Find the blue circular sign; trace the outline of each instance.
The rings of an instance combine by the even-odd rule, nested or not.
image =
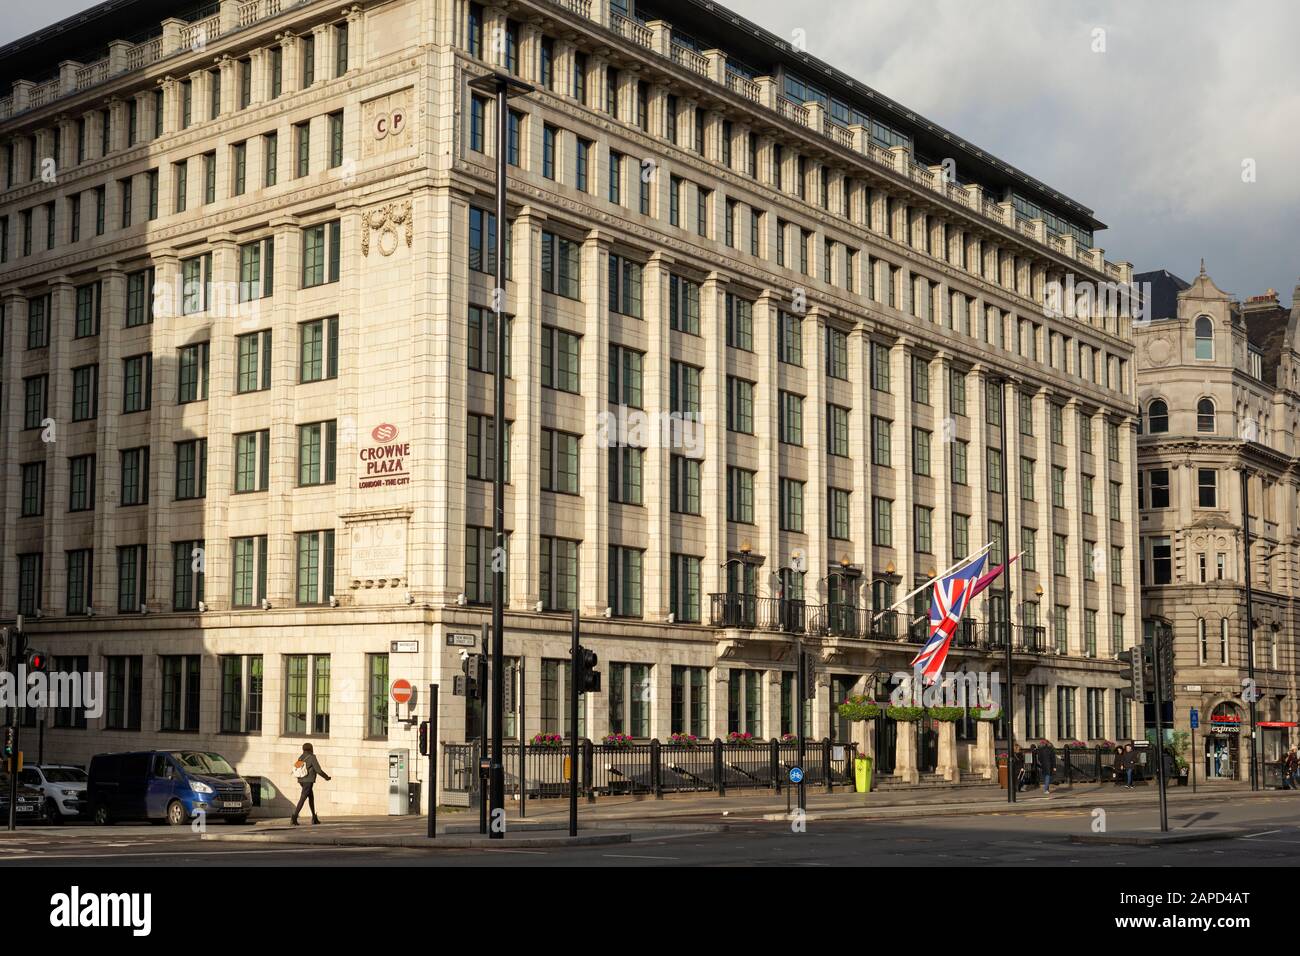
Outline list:
[[[789,771],[789,778],[792,783],[797,784],[803,781],[804,774],[801,768],[797,767],[792,767]]]

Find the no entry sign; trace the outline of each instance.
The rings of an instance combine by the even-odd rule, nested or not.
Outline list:
[[[392,699],[398,704],[405,704],[409,702],[413,695],[413,686],[408,680],[400,678],[393,681],[391,685],[390,691]]]

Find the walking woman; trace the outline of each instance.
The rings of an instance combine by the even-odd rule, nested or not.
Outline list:
[[[301,787],[301,795],[290,821],[292,825],[299,825],[298,817],[305,803],[310,805],[313,825],[321,822],[316,813],[314,797],[314,784],[318,776],[329,782],[332,778],[323,770],[314,754],[311,742],[303,742],[302,753],[294,764],[294,775]]]

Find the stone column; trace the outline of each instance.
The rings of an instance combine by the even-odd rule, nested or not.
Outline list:
[[[607,449],[600,447],[595,411],[609,409],[608,347],[609,343],[607,257],[610,253],[609,237],[593,229],[584,240],[581,251],[582,300],[586,311],[580,357],[588,426],[582,438],[580,457],[580,491],[583,499],[584,533],[581,549],[583,612],[593,616],[601,616],[608,605],[609,494],[608,489],[609,462]]]
[[[672,549],[670,488],[671,455],[677,452],[672,440],[677,431],[662,417],[670,408],[671,336],[669,324],[670,269],[673,261],[665,252],[658,251],[652,254],[644,269],[643,286],[643,307],[649,335],[643,370],[643,405],[648,418],[645,432],[647,443],[643,459],[643,500],[647,515],[647,548],[643,564],[643,609],[646,620],[659,622],[665,620],[670,609],[671,553]]]
[[[894,777],[901,781],[914,784],[919,782],[919,755],[917,751],[917,734],[915,724],[911,722],[899,721],[897,725],[896,754]]]
[[[955,724],[950,721],[936,721],[938,736],[938,754],[936,770],[939,775],[951,783],[959,783],[961,774],[958,759]]]

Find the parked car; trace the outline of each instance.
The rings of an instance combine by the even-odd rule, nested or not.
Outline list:
[[[103,825],[121,820],[140,819],[179,825],[202,813],[206,818],[245,822],[252,808],[251,787],[221,755],[211,752],[185,750],[102,754],[92,757],[85,800],[96,823]]]
[[[40,822],[44,797],[40,791],[23,783],[21,777],[16,790],[17,796],[15,818],[17,822]],[[6,824],[9,816],[11,779],[8,771],[0,770],[0,825]]]
[[[84,813],[84,797],[87,785],[87,773],[78,766],[48,765],[26,765],[19,775],[19,781],[40,791],[43,797],[42,806],[42,819],[49,824],[58,824],[65,818],[76,817]]]

